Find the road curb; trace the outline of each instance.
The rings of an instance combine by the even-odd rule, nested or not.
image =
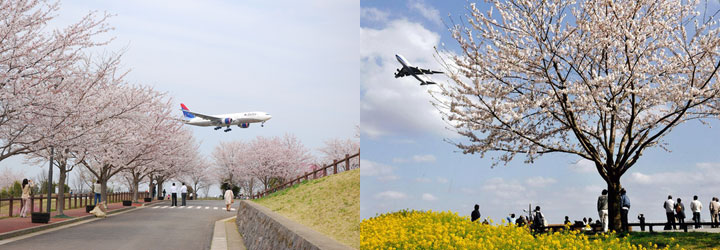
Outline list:
[[[228,218],[227,218],[216,221],[215,224],[213,233],[212,237],[210,250],[225,250],[230,249],[231,244],[229,244],[226,226],[227,226],[227,222],[237,217],[233,216]],[[245,247],[241,245],[242,246],[231,246],[235,249],[241,248],[238,250],[245,250]]]
[[[0,234],[0,241],[16,237],[33,233],[50,229],[62,226],[95,218],[94,214],[84,216],[57,222],[50,224],[39,226],[29,228],[21,229]],[[121,208],[109,211],[107,214],[108,215],[130,210],[137,207],[124,207],[126,208]]]

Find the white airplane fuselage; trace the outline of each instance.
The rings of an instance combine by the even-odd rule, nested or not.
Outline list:
[[[416,79],[421,82],[421,85],[425,85],[429,83],[433,83],[431,79],[427,76],[424,74],[417,74],[411,73],[410,75],[414,77]],[[404,66],[402,67],[408,69],[410,72],[409,68],[413,67],[402,55],[396,54],[396,59]]]
[[[195,117],[185,121],[185,123],[189,125],[200,126],[208,126],[223,127],[227,127],[235,125],[246,128],[251,123],[263,123],[267,121],[273,117],[265,112],[245,112],[243,113],[236,113],[228,114],[212,115],[214,116],[223,118],[220,123],[198,117]]]

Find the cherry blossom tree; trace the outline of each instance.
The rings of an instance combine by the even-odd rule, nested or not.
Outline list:
[[[216,179],[222,182],[229,182],[234,185],[242,187],[247,195],[252,195],[254,187],[259,184],[265,189],[278,185],[309,170],[309,164],[315,160],[297,137],[287,134],[282,137],[257,137],[249,142],[236,141],[232,142],[221,142],[212,153],[216,174]]]
[[[177,127],[166,127],[160,126],[170,115],[170,102],[166,100],[165,95],[144,86],[119,85],[107,90],[112,90],[107,97],[113,101],[109,103],[109,113],[121,113],[112,120],[97,128],[98,132],[77,150],[87,156],[81,162],[101,183],[101,191],[104,202],[106,200],[107,182],[114,176],[127,168],[147,163],[161,147],[159,141],[165,140],[170,136],[170,132]],[[116,112],[129,107],[133,108],[125,112]],[[180,121],[174,120],[178,125]]]
[[[107,41],[94,41],[97,35],[111,29],[105,22],[108,16],[91,13],[79,21],[61,30],[47,31],[47,23],[53,19],[58,9],[58,4],[34,0],[0,1],[0,65],[0,161],[14,155],[30,153],[39,148],[32,146],[47,138],[49,134],[37,130],[37,126],[47,126],[36,119],[41,115],[48,113],[58,107],[56,104],[65,100],[56,98],[75,89],[75,85],[66,83],[77,73],[73,68],[79,65],[85,57],[84,51],[89,48],[104,45]]]
[[[323,147],[318,150],[322,153],[321,161],[323,166],[333,163],[334,160],[339,160],[344,158],[348,155],[354,155],[360,151],[360,145],[359,141],[351,139],[340,139],[336,138],[334,139],[330,139],[325,141]],[[350,160],[350,169],[353,169],[359,167],[359,158],[354,158]],[[340,168],[344,168],[345,164],[339,164],[338,167]]]
[[[462,53],[445,61],[451,82],[441,87],[434,103],[456,132],[467,138],[468,142],[452,142],[465,153],[484,155],[488,152],[500,152],[494,163],[511,161],[517,154],[524,154],[528,163],[547,153],[561,153],[572,154],[593,162],[598,172],[608,185],[611,229],[620,230],[620,210],[619,197],[621,176],[636,163],[647,149],[664,144],[662,138],[678,125],[691,120],[715,119],[718,114],[717,105],[720,95],[717,73],[720,62],[720,31],[716,19],[697,12],[698,1],[643,0],[635,1],[531,1],[510,0],[505,2],[495,1],[492,9],[484,14],[471,3],[466,25],[451,27],[451,33],[462,49]]]
[[[192,186],[193,196],[196,200],[197,196],[198,190],[209,188],[212,180],[211,175],[209,172],[211,164],[207,160],[207,159],[199,155],[199,152],[196,158],[195,158],[191,167],[185,172],[181,173],[181,179]]]

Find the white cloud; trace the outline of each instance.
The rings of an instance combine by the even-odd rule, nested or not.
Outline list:
[[[402,157],[393,158],[393,162],[396,163],[406,163],[410,162],[419,163],[431,163],[436,161],[436,157],[434,155],[430,154],[425,154],[427,155],[413,155],[412,157],[408,158],[400,158]]]
[[[448,181],[448,179],[442,177],[438,177],[437,180],[438,183],[447,183]]]
[[[419,0],[414,0],[416,1],[412,1],[408,2],[408,6],[412,9],[415,10],[427,19],[438,25],[442,25],[442,21],[440,16],[440,12],[436,9],[430,6],[426,5],[423,1]]]
[[[423,177],[420,177],[415,179],[416,182],[425,183],[431,183],[432,181],[431,179]]]
[[[394,181],[400,178],[394,175],[393,168],[394,167],[387,165],[368,160],[364,159],[361,159],[361,171],[360,175],[367,177],[375,177],[381,181]]]
[[[502,178],[496,177],[486,181],[484,185],[482,186],[482,190],[489,192],[497,196],[502,197],[517,197],[522,195],[527,189],[521,184],[517,181],[514,180],[506,181]]]
[[[360,175],[363,176],[371,176],[388,175],[392,173],[392,167],[387,165],[382,164],[372,161],[364,159],[361,159],[361,171]]]
[[[422,196],[422,200],[429,201],[433,201],[437,200],[437,197],[431,194],[427,193],[423,193]]]
[[[361,8],[360,16],[361,20],[364,20],[372,22],[385,22],[388,20],[389,14],[388,12],[382,11],[376,8],[368,7],[370,8]]]
[[[537,177],[533,177],[526,179],[525,183],[529,186],[536,187],[544,187],[548,185],[553,184],[557,182],[556,180],[552,178],[548,178],[540,176],[535,176]]]
[[[387,200],[393,200],[406,199],[408,196],[404,193],[396,191],[386,191],[379,193],[374,196],[376,199]]]
[[[455,135],[446,129],[446,125],[437,109],[430,104],[432,98],[427,91],[437,89],[437,86],[420,86],[414,78],[394,78],[394,73],[399,65],[394,54],[401,54],[412,63],[425,68],[442,69],[441,65],[432,57],[435,53],[433,47],[439,44],[440,35],[427,29],[420,24],[401,19],[390,21],[383,29],[377,29],[361,27],[360,34],[360,59],[361,103],[360,107],[361,117],[361,132],[371,138],[392,135],[408,135],[412,136],[431,133],[447,137]],[[441,83],[445,76],[432,76],[435,82]]]
[[[576,163],[569,165],[570,170],[577,173],[591,173],[596,172],[596,168],[594,162],[591,161],[583,158],[576,162]]]

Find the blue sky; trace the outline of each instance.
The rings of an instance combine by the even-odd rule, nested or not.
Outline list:
[[[92,10],[105,11],[114,15],[108,21],[115,29],[100,39],[115,38],[105,51],[125,50],[123,65],[131,71],[127,78],[132,83],[147,84],[172,96],[178,108],[177,114],[180,118],[179,103],[183,102],[193,111],[209,114],[217,114],[252,111],[266,111],[274,116],[263,128],[254,125],[247,129],[233,128],[232,132],[215,131],[209,127],[192,127],[195,137],[202,142],[201,151],[208,156],[220,141],[249,140],[257,136],[281,136],[286,133],[295,134],[315,155],[326,139],[354,137],[359,120],[359,76],[357,54],[359,46],[359,6],[357,1],[314,0],[310,1],[130,1],[61,1],[60,11],[50,27],[61,27],[76,21]],[[33,178],[42,170],[47,172],[47,163],[40,167],[23,164],[23,157],[13,157],[0,163],[0,167],[11,167]],[[211,193],[219,193],[216,187]]]
[[[407,78],[395,79],[392,74],[398,66],[393,54],[400,53],[412,63],[429,68],[440,68],[432,46],[443,47],[451,51],[457,51],[457,44],[451,37],[444,23],[450,23],[449,13],[456,23],[461,23],[469,3],[465,1],[361,1],[360,64],[361,90],[361,146],[363,151],[361,181],[361,218],[368,218],[379,214],[407,208],[425,210],[449,210],[468,216],[474,204],[479,204],[483,217],[488,216],[497,221],[512,213],[520,214],[529,204],[541,206],[551,223],[560,223],[566,214],[573,220],[580,220],[584,217],[598,218],[595,203],[600,192],[606,185],[591,165],[574,156],[561,154],[546,155],[532,164],[525,164],[522,157],[508,164],[491,168],[493,153],[481,159],[479,155],[464,155],[444,140],[464,140],[446,129],[439,115],[430,103],[429,91],[436,87],[419,86],[415,80]],[[649,149],[637,164],[627,172],[621,180],[632,201],[631,217],[643,212],[650,222],[665,220],[661,204],[669,194],[682,198],[687,206],[693,195],[698,194],[705,207],[712,196],[720,196],[720,146],[716,143],[720,136],[720,123],[715,120],[706,125],[695,122],[680,125],[664,138],[671,153],[658,148]],[[433,81],[448,82],[444,76],[434,76]],[[483,2],[478,8],[488,8]]]

